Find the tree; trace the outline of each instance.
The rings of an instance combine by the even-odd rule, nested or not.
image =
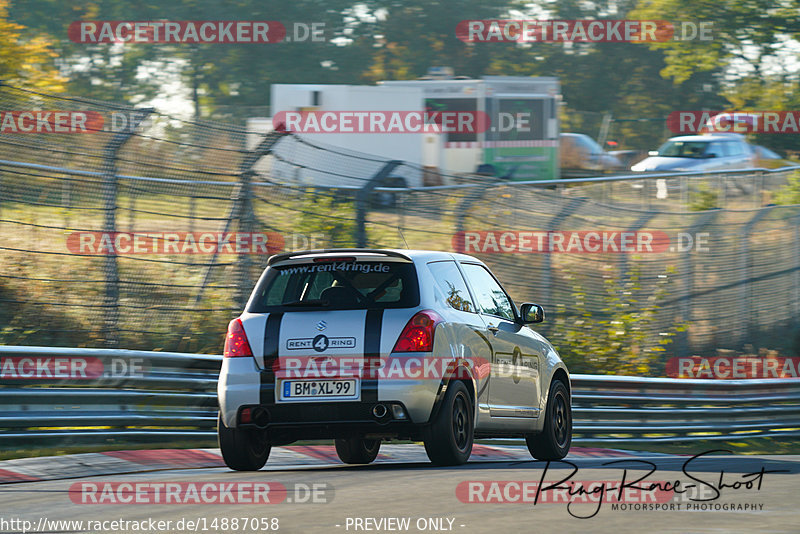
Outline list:
[[[679,40],[648,44],[652,48],[665,51],[666,67],[661,71],[664,76],[680,84],[696,72],[715,71],[721,66],[727,67],[728,73],[738,78],[749,75],[759,80],[765,73],[766,64],[780,58],[780,41],[785,38],[796,37],[800,34],[800,1],[796,0],[641,0],[630,14],[630,18],[648,20],[666,20],[673,22],[711,23],[712,39],[683,41]]]
[[[288,3],[276,0],[253,2],[246,0],[180,0],[168,3],[130,3],[117,0],[99,0],[80,2],[66,0],[17,0],[12,15],[15,19],[52,35],[57,41],[62,63],[70,78],[68,91],[82,96],[111,101],[137,103],[162,95],[180,85],[186,90],[199,118],[238,121],[253,115],[253,108],[265,108],[269,103],[271,83],[358,83],[373,51],[372,31],[367,23],[353,13],[354,0],[300,0]],[[218,44],[214,43],[108,44],[74,43],[67,38],[68,23],[80,20],[123,21],[198,20],[218,21],[245,20],[270,20],[283,22],[292,41],[272,44]],[[294,23],[313,23],[324,24],[324,42],[293,40]]]
[[[486,74],[492,58],[499,48],[491,44],[465,43],[456,38],[456,28],[459,22],[468,19],[480,20],[501,18],[514,4],[509,0],[488,3],[481,0],[469,0],[458,2],[451,0],[377,0],[370,3],[378,20],[374,28],[377,42],[371,65],[366,76],[370,81],[412,79],[425,75],[431,66],[448,66],[453,68],[456,75],[476,77]]]
[[[499,43],[494,46],[488,74],[532,76],[553,76],[559,78],[566,111],[562,117],[562,130],[597,136],[603,114],[609,114],[615,119],[609,138],[619,141],[622,148],[652,149],[660,145],[667,134],[663,120],[672,111],[686,109],[722,108],[727,102],[717,95],[712,72],[697,72],[680,85],[660,74],[666,66],[664,51],[636,43],[534,43]],[[561,2],[556,3],[540,0],[534,4],[526,4],[519,18],[572,20],[581,19],[632,19],[631,11],[637,2],[631,0],[611,3]]]
[[[3,44],[0,48],[0,80],[11,85],[24,85],[29,88],[45,91],[59,91],[63,89],[64,80],[59,74],[53,63],[58,54],[52,49],[52,43],[50,39],[44,36],[34,36],[23,26],[8,20],[9,0],[0,0],[0,40]]]

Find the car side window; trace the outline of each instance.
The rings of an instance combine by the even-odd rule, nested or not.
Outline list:
[[[738,148],[739,155],[752,155],[752,151],[747,144],[748,143],[738,142],[736,144]]]
[[[476,312],[466,284],[454,261],[441,261],[428,263],[428,267],[433,277],[437,284],[447,297],[447,302],[449,306],[457,310],[469,312]]]
[[[462,266],[475,296],[477,305],[483,313],[500,317],[513,321],[516,318],[513,310],[513,305],[503,289],[486,268],[480,265],[464,263]]]
[[[721,143],[717,142],[713,142],[709,144],[709,145],[705,153],[707,155],[714,155],[717,157],[723,157],[724,155],[721,147]]]

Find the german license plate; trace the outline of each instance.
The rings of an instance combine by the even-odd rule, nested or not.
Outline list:
[[[281,382],[279,400],[301,400],[324,399],[350,400],[359,398],[358,380],[354,379],[338,379],[334,380],[285,380]]]

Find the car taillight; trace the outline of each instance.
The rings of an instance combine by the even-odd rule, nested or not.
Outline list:
[[[444,320],[436,313],[430,310],[425,310],[419,312],[412,317],[405,326],[396,343],[393,352],[429,352],[433,350],[434,333],[436,325]]]
[[[224,357],[240,357],[253,356],[241,319],[238,318],[233,320],[229,324],[225,340],[224,351]]]

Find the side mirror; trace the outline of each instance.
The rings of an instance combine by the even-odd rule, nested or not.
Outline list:
[[[544,321],[545,315],[543,308],[537,304],[529,303],[523,303],[520,307],[521,320],[523,324],[536,323],[540,323]]]
[[[657,150],[650,150],[652,151],[648,151],[648,156],[658,156],[659,154]]]

